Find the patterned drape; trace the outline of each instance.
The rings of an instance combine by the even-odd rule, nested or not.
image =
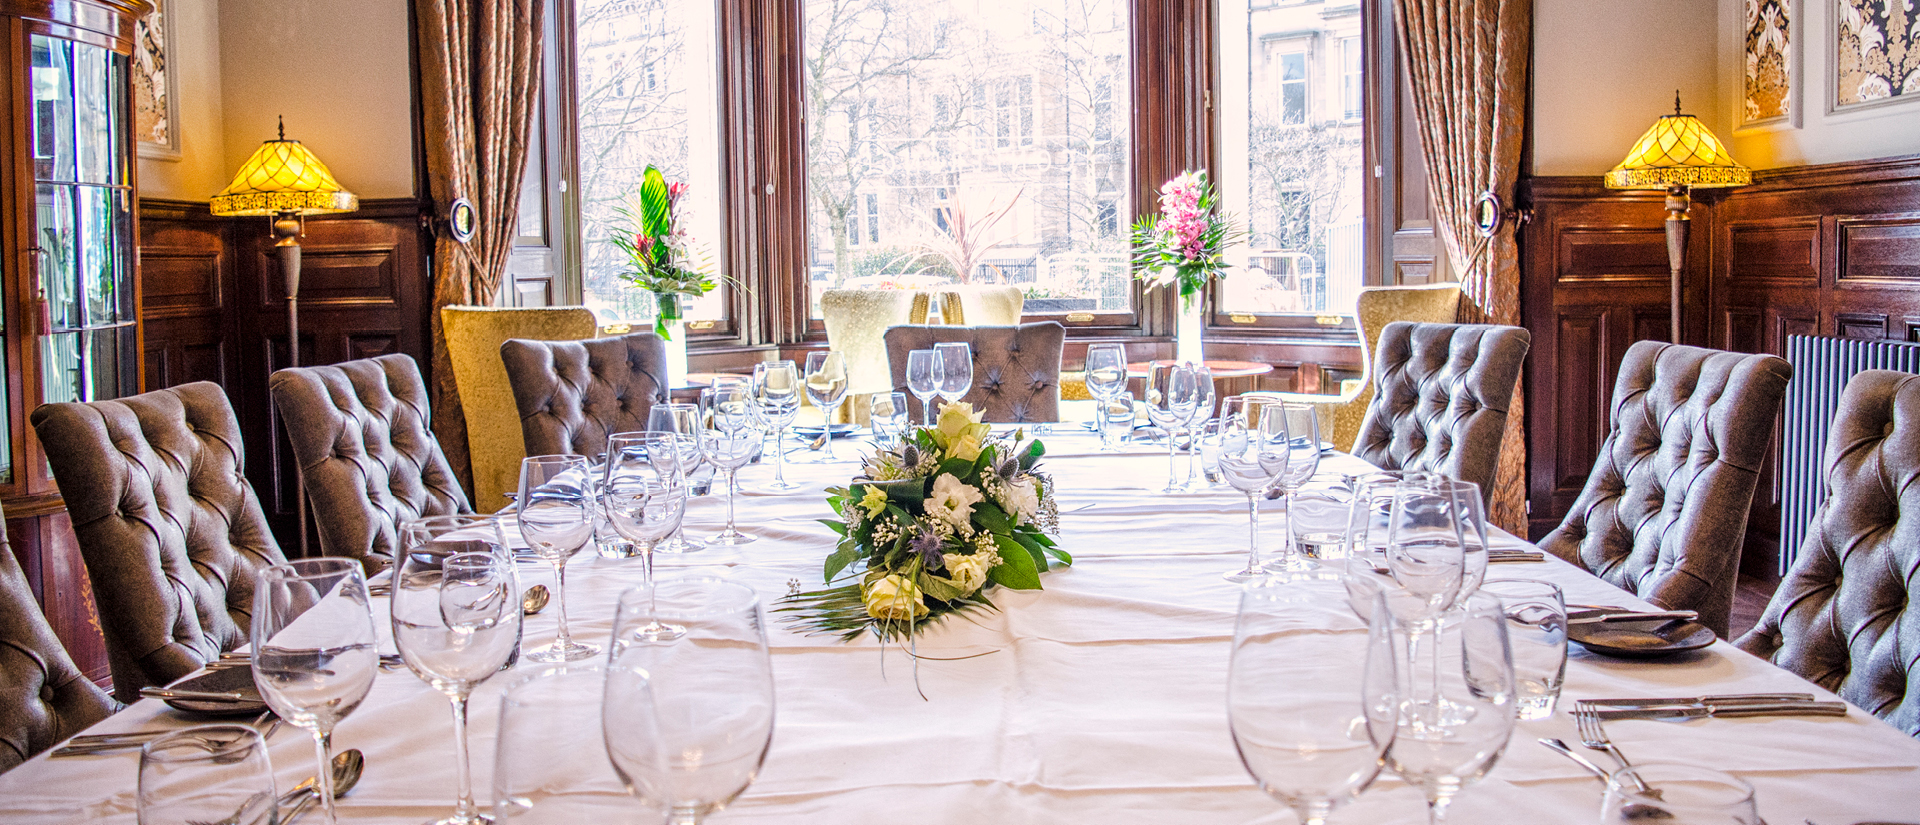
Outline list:
[[[1492,240],[1482,243],[1475,220],[1475,203],[1483,192],[1493,191],[1510,207],[1519,174],[1531,46],[1532,0],[1396,0],[1396,28],[1412,90],[1412,99],[1427,168],[1429,190],[1436,225],[1463,291],[1460,321],[1517,325],[1520,319],[1518,251],[1512,221]],[[1522,394],[1516,394],[1507,429],[1490,518],[1502,527],[1525,536],[1525,451]]]
[[[498,294],[515,237],[518,195],[540,94],[543,2],[539,0],[419,0],[416,4],[419,77],[430,194],[435,208],[437,232],[433,261],[433,310],[431,317],[434,430],[466,489],[473,489],[464,418],[454,383],[439,308],[456,304],[491,304]],[[448,235],[443,222],[454,200],[465,197],[474,205],[478,220],[471,239],[462,244]]]

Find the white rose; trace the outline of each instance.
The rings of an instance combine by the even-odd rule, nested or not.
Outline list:
[[[932,492],[924,502],[926,514],[945,521],[962,531],[971,532],[970,518],[973,506],[984,499],[980,491],[962,482],[950,473],[943,473],[935,479]]]
[[[869,616],[884,621],[909,621],[919,618],[928,612],[917,584],[903,576],[890,574],[868,584],[862,596]]]
[[[1002,505],[1014,519],[1016,524],[1029,521],[1039,509],[1039,494],[1037,480],[1031,475],[1023,475],[1013,481],[1001,483],[999,491]]]
[[[985,584],[991,566],[984,555],[943,554],[943,558],[948,578],[969,595]]]

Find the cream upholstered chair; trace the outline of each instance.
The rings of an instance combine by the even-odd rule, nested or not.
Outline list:
[[[1352,450],[1374,393],[1376,350],[1381,331],[1389,323],[1396,321],[1423,323],[1450,323],[1455,320],[1460,294],[1458,283],[1445,283],[1419,286],[1386,286],[1363,289],[1357,298],[1356,319],[1363,352],[1362,377],[1356,381],[1343,382],[1340,395],[1281,393],[1286,401],[1313,403],[1317,408],[1322,438],[1343,450]]]
[[[1015,286],[966,285],[947,286],[940,295],[943,324],[959,326],[1013,326],[1021,323],[1025,296],[1023,291]]]
[[[821,306],[830,348],[842,353],[847,363],[849,384],[847,392],[849,397],[893,390],[884,336],[885,331],[892,326],[926,324],[931,296],[926,291],[893,289],[828,289],[821,296]],[[848,404],[841,409],[846,410],[856,405]]]
[[[492,512],[507,504],[506,494],[517,489],[520,464],[526,454],[520,437],[521,419],[500,355],[500,347],[506,340],[581,340],[595,337],[599,324],[592,311],[582,307],[532,308],[499,308],[472,306],[447,306],[440,311],[452,365],[453,377],[463,408],[473,479],[473,507],[482,512]]]

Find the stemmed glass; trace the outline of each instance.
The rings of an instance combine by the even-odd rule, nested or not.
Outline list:
[[[457,799],[454,814],[432,825],[476,825],[492,821],[478,812],[473,797],[468,752],[467,717],[468,699],[474,687],[501,670],[517,647],[523,614],[512,559],[492,550],[440,554],[433,543],[420,544],[409,534],[404,554],[394,570],[391,607],[394,638],[404,662],[416,675],[450,698],[454,717]]]
[[[762,439],[760,433],[751,427],[748,412],[750,402],[747,390],[734,384],[707,390],[712,412],[700,437],[701,452],[704,459],[723,472],[727,489],[727,521],[725,530],[707,541],[710,545],[737,546],[754,541],[756,537],[740,532],[735,526],[735,491],[738,470],[751,460]]]
[[[1167,485],[1160,492],[1169,493],[1183,491],[1184,487],[1177,478],[1175,460],[1179,428],[1189,420],[1199,401],[1200,393],[1196,376],[1189,366],[1163,361],[1154,361],[1149,366],[1145,389],[1148,419],[1163,430],[1167,440],[1169,475]]]
[[[845,399],[849,387],[844,355],[836,351],[815,351],[807,354],[804,388],[808,401],[823,412],[823,432],[824,446],[819,457],[813,460],[822,463],[835,461],[832,438],[832,429],[839,407]]]
[[[496,822],[555,823],[622,822],[631,811],[632,801],[606,757],[602,725],[602,702],[607,670],[604,664],[580,662],[540,668],[513,681],[502,694],[493,783]]]
[[[1462,589],[1465,565],[1460,503],[1444,479],[1428,474],[1411,474],[1398,484],[1387,527],[1386,561],[1389,572],[1398,584],[1427,603],[1431,614],[1454,604]]]
[[[1490,560],[1490,540],[1480,488],[1476,483],[1454,479],[1430,473],[1423,479],[1433,491],[1450,497],[1461,536],[1462,568],[1462,580],[1457,599],[1462,599],[1478,590],[1487,573]]]
[[[330,736],[335,725],[357,708],[369,693],[379,666],[376,640],[362,568],[357,560],[338,557],[302,559],[261,570],[255,590],[250,634],[253,678],[260,694],[279,717],[312,733],[315,742],[321,809],[328,823],[335,821]]]
[[[277,810],[274,774],[263,738],[256,729],[244,724],[217,724],[183,728],[153,739],[141,747],[137,781],[136,812],[139,825],[194,825],[198,823],[233,823],[241,825],[276,822]]]
[[[1306,825],[1321,825],[1333,809],[1357,796],[1374,781],[1395,735],[1398,712],[1396,658],[1387,611],[1374,609],[1366,619],[1345,608],[1342,575],[1330,570],[1287,571],[1246,588],[1241,599],[1230,660],[1228,707],[1231,732],[1243,764],[1265,791],[1292,808]]]
[[[1258,579],[1266,574],[1260,565],[1258,546],[1259,502],[1262,495],[1287,468],[1288,461],[1286,435],[1283,422],[1279,416],[1262,416],[1251,425],[1242,416],[1225,421],[1219,465],[1221,475],[1228,484],[1247,495],[1249,526],[1248,562],[1245,568],[1225,575],[1227,581],[1242,582]]]
[[[908,355],[907,368],[908,388],[923,406],[923,416],[926,426],[934,426],[934,410],[930,400],[939,394],[939,388],[943,379],[941,363],[935,349],[911,350]]]
[[[784,435],[797,413],[800,403],[800,381],[798,371],[791,360],[756,363],[750,387],[754,413],[766,427],[776,433],[776,476],[770,487],[784,491],[798,489],[800,485],[788,482],[784,477],[785,454]]]
[[[643,559],[644,573],[648,580],[652,580],[654,547],[680,527],[686,504],[686,482],[679,468],[679,452],[670,435],[659,433],[628,433],[613,435],[609,440],[601,501],[608,520],[618,534],[635,545]]]
[[[699,490],[697,475],[703,464],[703,454],[700,442],[704,429],[697,405],[682,403],[656,404],[649,412],[648,431],[671,434],[679,457],[679,465],[690,496]],[[683,528],[677,530],[657,548],[658,552],[675,554],[695,552],[704,547],[705,542],[687,537]]]
[[[760,602],[750,587],[713,577],[690,577],[659,582],[627,591],[619,601],[604,699],[603,727],[608,755],[631,794],[651,808],[665,812],[673,825],[694,825],[736,799],[755,779],[770,746],[775,716],[773,682]],[[664,627],[679,631],[670,641],[661,641],[655,629]]]
[[[1292,493],[1312,477],[1318,468],[1320,453],[1316,411],[1311,405],[1293,402],[1268,403],[1260,408],[1260,417],[1280,419],[1286,434],[1287,468],[1275,481],[1273,494],[1288,498],[1289,515],[1292,507]],[[1294,531],[1289,528],[1280,557],[1268,566],[1275,569],[1305,569],[1314,566],[1298,549],[1293,537]]]
[[[1193,411],[1185,423],[1184,429],[1189,433],[1186,489],[1190,491],[1204,490],[1207,486],[1204,479],[1197,476],[1195,466],[1199,459],[1198,435],[1203,424],[1212,418],[1217,398],[1216,390],[1210,369],[1204,364],[1194,364],[1190,362],[1186,365],[1195,373],[1196,401]]]
[[[970,345],[962,341],[935,344],[936,358],[940,365],[938,375],[939,396],[947,403],[958,402],[973,389],[974,370]],[[938,416],[930,416],[930,423]]]
[[[1085,382],[1089,392],[1096,400],[1104,411],[1127,386],[1127,374],[1124,345],[1119,344],[1097,344],[1089,346],[1084,364]],[[1101,430],[1102,447],[1109,450],[1118,449],[1105,426]]]
[[[1499,599],[1491,594],[1477,592],[1460,605],[1434,617],[1428,599],[1398,588],[1385,593],[1385,612],[1390,614],[1396,646],[1411,650],[1413,639],[1430,634],[1436,639],[1430,668],[1412,657],[1400,675],[1398,727],[1387,756],[1388,766],[1427,796],[1430,825],[1444,822],[1449,804],[1460,789],[1487,774],[1505,749],[1515,724],[1517,702],[1506,621]]]
[[[574,641],[570,634],[567,609],[566,563],[591,540],[594,525],[590,471],[587,458],[576,455],[527,456],[522,462],[519,484],[517,520],[520,532],[533,554],[552,563],[556,576],[555,599],[558,611],[559,631],[554,643],[527,653],[529,660],[541,662],[578,661],[600,653],[598,646]]]

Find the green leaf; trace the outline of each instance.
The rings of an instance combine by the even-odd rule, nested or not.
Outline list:
[[[1050,555],[1054,556],[1062,565],[1071,565],[1074,561],[1068,552],[1056,547],[1050,545],[1046,547],[1046,552]]]
[[[951,474],[961,481],[966,482],[969,476],[975,468],[975,463],[956,458],[952,458],[942,462],[939,468],[939,473]]]
[[[1031,555],[1021,544],[1009,537],[996,535],[995,540],[1002,557],[1003,563],[989,570],[989,579],[1005,587],[1018,590],[1035,590],[1042,589],[1038,573]]]
[[[1003,534],[1013,532],[1014,526],[1011,519],[1003,510],[991,501],[983,501],[974,505],[973,512],[973,520],[990,532]]]
[[[654,238],[662,238],[671,232],[670,194],[664,176],[656,167],[650,165],[645,171],[640,191],[642,227],[643,233]]]
[[[825,562],[825,574],[824,581],[830,583],[850,564],[859,558],[859,545],[849,538],[840,542],[833,553],[828,556]]]
[[[818,519],[816,520],[843,537],[847,534],[847,526],[843,521],[832,519]]]
[[[860,486],[879,487],[888,497],[890,504],[897,503],[902,506],[918,505],[923,502],[926,494],[926,482],[921,479],[906,479],[886,482],[867,482]]]
[[[923,571],[916,578],[916,583],[920,588],[925,596],[942,601],[948,602],[960,600],[968,595],[950,580],[927,573]]]
[[[1030,556],[1034,562],[1037,570],[1042,571],[1049,569],[1045,548],[1033,541],[1029,535],[1014,535],[1014,539]]]

